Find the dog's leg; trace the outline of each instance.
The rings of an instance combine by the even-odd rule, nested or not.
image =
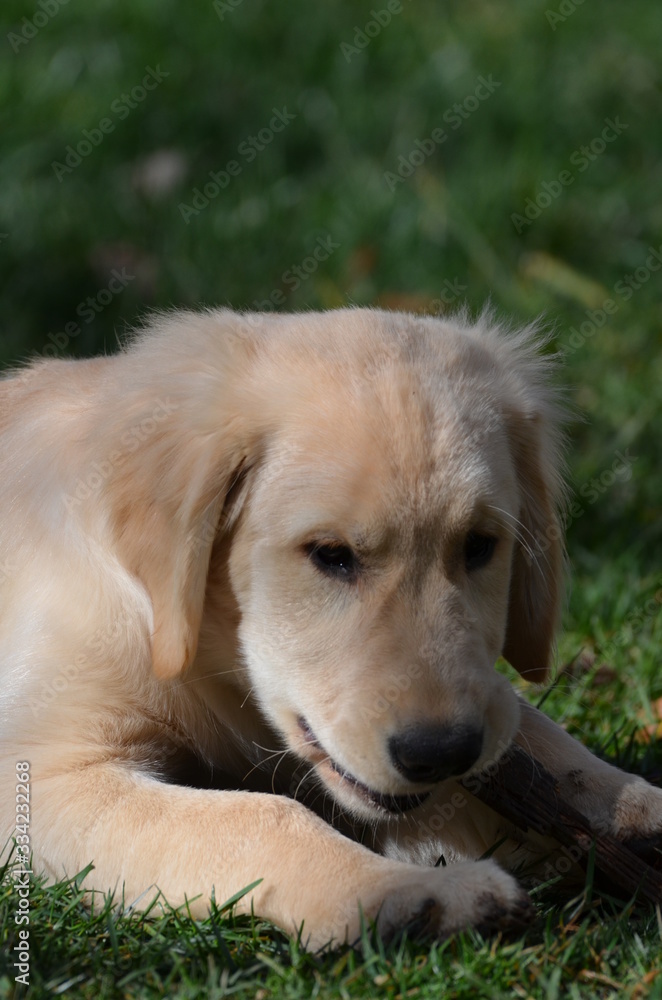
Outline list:
[[[212,890],[219,904],[258,879],[263,880],[238,903],[238,912],[253,912],[274,922],[289,933],[296,933],[303,923],[302,939],[310,947],[356,939],[360,932],[359,904],[367,919],[376,919],[381,933],[387,936],[408,925],[443,936],[465,926],[498,927],[520,922],[527,913],[528,899],[514,879],[491,861],[460,864],[447,869],[430,870],[382,857],[341,835],[296,801],[270,794],[204,790],[168,785],[112,762],[34,782],[31,829],[36,861],[55,878],[75,874],[92,861],[95,866],[83,885],[91,890],[115,890],[119,898],[145,909],[153,900],[158,887],[171,905],[178,906],[189,900],[192,914],[199,918],[207,914]]]
[[[611,834],[622,840],[645,838],[662,835],[662,790],[651,785],[640,777],[629,774],[600,760],[579,742],[541,712],[522,701],[520,729],[515,739],[520,746],[531,753],[558,781],[561,796],[589,819],[597,832]]]

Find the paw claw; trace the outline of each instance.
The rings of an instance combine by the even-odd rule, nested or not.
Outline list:
[[[476,929],[482,936],[487,937],[499,932],[508,933],[520,933],[532,924],[536,917],[536,910],[527,894],[523,893],[513,902],[507,908],[492,898],[487,902],[486,911],[480,922],[476,925]]]

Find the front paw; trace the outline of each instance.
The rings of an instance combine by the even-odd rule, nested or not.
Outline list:
[[[444,939],[457,932],[472,927],[485,934],[501,931],[523,931],[531,922],[535,913],[529,897],[514,878],[491,860],[453,864],[445,868],[430,868],[399,862],[389,863],[389,870],[374,870],[360,889],[347,896],[331,911],[322,907],[304,923],[302,940],[310,950],[348,942],[353,945],[361,939],[363,921],[374,923],[380,936],[387,941],[405,932],[412,937]]]
[[[629,842],[635,847],[637,843],[658,844],[662,843],[662,789],[655,787],[639,777],[633,777],[620,791],[616,799],[609,832],[619,840]]]
[[[385,896],[378,912],[377,927],[382,937],[388,939],[406,930],[412,936],[422,936],[442,939],[471,926],[485,934],[500,931],[522,931],[529,925],[534,915],[534,909],[528,896],[514,879],[492,861],[458,863],[447,868],[421,869],[410,866],[411,874]]]

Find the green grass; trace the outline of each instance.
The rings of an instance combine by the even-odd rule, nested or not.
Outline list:
[[[386,3],[241,2],[220,17],[210,2],[186,6],[169,0],[101,0],[86,7],[70,0],[15,52],[21,24],[42,8],[19,0],[5,0],[0,15],[0,94],[0,274],[2,289],[0,364],[47,351],[78,356],[113,349],[118,337],[148,308],[211,303],[248,307],[268,299],[284,310],[374,302],[446,311],[465,299],[477,310],[486,299],[519,322],[544,313],[562,350],[594,316],[560,377],[582,419],[570,424],[570,477],[578,507],[567,528],[572,584],[558,656],[563,668],[544,708],[592,747],[660,781],[660,751],[641,742],[641,728],[657,724],[656,700],[662,697],[662,615],[636,615],[662,586],[662,469],[659,458],[662,375],[660,281],[645,261],[662,243],[662,119],[657,8],[644,2],[583,4],[553,27],[546,13],[560,4],[409,1],[366,48],[347,57],[343,49]],[[521,941],[483,943],[471,933],[438,946],[412,944],[311,957],[261,922],[234,921],[223,913],[200,925],[174,914],[159,920],[86,913],[74,886],[32,887],[33,995],[101,996],[470,997],[662,997],[662,977],[641,977],[662,967],[662,937],[657,914],[588,894],[584,905],[544,892],[538,922]],[[180,207],[234,158],[242,169],[187,225]],[[52,167],[108,114],[114,129],[59,181]],[[297,116],[250,161],[240,146],[284,107]],[[170,74],[123,118],[111,108],[144,77],[148,66]],[[388,176],[441,126],[448,134],[410,175],[389,184]],[[339,245],[298,287],[286,274],[327,237]],[[0,889],[0,964],[15,942],[12,888]],[[628,125],[582,170],[576,152],[602,133],[607,118]],[[573,177],[528,226],[512,221],[565,171]],[[457,103],[469,108],[480,76],[500,83],[455,129],[445,114]],[[163,191],[145,184],[145,169],[165,150],[176,169]],[[132,277],[102,305],[114,269]],[[13,995],[13,972],[0,966],[0,995]],[[619,454],[633,457],[625,473],[611,476]],[[626,277],[639,269],[638,287],[628,289]],[[71,322],[79,332],[61,338]],[[616,308],[601,317],[606,299]]]
[[[543,997],[662,997],[662,983],[651,969],[651,955],[659,949],[662,926],[659,914],[633,911],[633,907],[584,893],[560,906],[541,901],[538,923],[519,940],[487,941],[471,931],[444,942],[422,945],[405,939],[387,948],[367,930],[359,946],[312,955],[304,952],[297,943],[257,919],[235,919],[220,907],[204,922],[193,922],[186,913],[170,912],[158,919],[116,914],[107,903],[90,914],[74,879],[48,890],[37,880],[32,886],[31,997],[73,996],[89,998],[135,997],[235,997],[342,998],[371,996],[435,998],[442,996],[462,998]],[[13,905],[11,886],[0,886],[0,914],[5,922]],[[0,995],[11,995],[12,972],[0,967]]]

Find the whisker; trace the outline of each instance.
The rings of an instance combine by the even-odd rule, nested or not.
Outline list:
[[[521,531],[513,531],[514,536],[525,545],[529,545],[523,532],[527,533],[535,543],[536,539],[535,536],[531,530],[523,523],[521,519],[517,517],[510,512],[493,504],[489,504],[488,507],[493,510],[511,519],[517,527],[521,529]],[[509,530],[513,530],[511,527]]]
[[[275,785],[276,775],[278,768],[282,762],[287,753],[290,751],[286,748],[281,755],[274,768],[272,772],[271,781],[272,793],[277,794]]]
[[[531,560],[542,573],[542,569],[538,556],[541,556],[545,562],[549,565],[549,560],[545,552],[540,548],[538,539],[534,533],[518,518],[509,512],[492,504],[488,504],[489,508],[500,513],[514,522],[514,525],[504,525],[505,528],[511,532],[513,536],[521,545]],[[533,547],[527,540],[526,535],[528,535],[533,543]],[[535,545],[537,551],[533,550]]]
[[[263,768],[265,764],[277,757],[279,758],[278,762],[273,769],[272,778],[272,785],[273,783],[273,775],[275,775],[277,768],[283,758],[288,752],[287,747],[286,749],[272,752],[268,757],[258,760],[248,772],[244,776],[243,781],[246,781],[254,771]]]
[[[237,673],[237,669],[235,668],[223,671],[217,671],[215,670],[205,674],[186,677],[179,680],[179,686],[181,687],[197,682],[221,677]]]
[[[282,752],[282,748],[275,748],[265,747],[253,740],[251,741],[251,745],[270,754],[278,754]]]
[[[297,795],[302,784],[309,778],[311,774],[314,774],[315,770],[312,764],[308,769],[302,776],[293,794],[293,799],[297,800]]]

